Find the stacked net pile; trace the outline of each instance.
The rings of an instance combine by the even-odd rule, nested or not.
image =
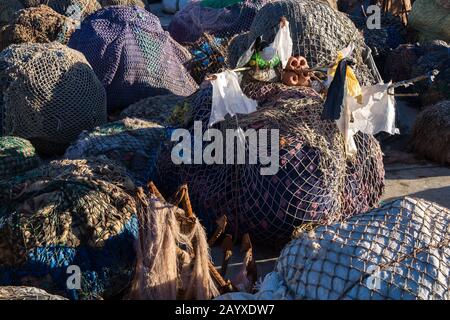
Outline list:
[[[173,40],[167,32],[163,31],[158,17],[139,7],[121,6],[112,6],[100,10],[83,21],[81,28],[74,33],[69,42],[69,46],[82,52],[93,67],[96,74],[106,89],[109,110],[114,110],[125,107],[144,98],[151,96],[171,93],[182,96],[188,96],[197,90],[197,85],[183,65],[191,58],[189,52]]]
[[[99,1],[102,7],[113,6],[117,5],[126,6],[138,6],[144,8],[145,8],[146,4],[146,1],[140,0],[101,0]]]
[[[69,17],[76,20],[81,20],[101,8],[100,3],[96,0],[21,0],[25,7],[34,7],[43,4],[47,5],[60,14]]]
[[[65,158],[72,159],[79,159],[102,156],[114,161],[128,169],[137,183],[145,185],[150,180],[154,180],[156,161],[165,132],[163,127],[155,123],[135,118],[125,118],[125,119],[109,123],[97,128],[90,132],[83,132],[78,139],[66,151]]]
[[[59,43],[54,42],[46,44],[31,44],[11,45],[0,53],[0,132],[4,135],[16,135],[30,140],[39,152],[49,154],[62,151],[84,130],[88,130],[106,122],[106,96],[105,91],[89,64],[82,54]]]
[[[89,159],[87,160],[75,160],[53,161],[49,164],[7,181],[2,182],[0,200],[0,285],[19,285],[34,286],[75,299],[89,299],[99,297],[111,297],[121,293],[127,286],[131,278],[134,260],[133,244],[137,236],[136,204],[133,197],[134,184],[125,171],[112,162]],[[81,274],[80,288],[66,286],[67,277],[75,271],[67,273],[68,267],[73,265],[78,266]]]
[[[181,43],[191,43],[196,41],[205,33],[221,38],[228,38],[240,33],[248,31],[256,14],[269,0],[251,0],[215,2],[202,0],[190,3],[174,16],[169,26],[169,31],[172,37],[177,41]]]
[[[353,300],[357,299],[368,300],[392,299],[397,300],[448,300],[450,296],[450,246],[449,223],[450,211],[436,204],[423,200],[406,197],[394,201],[370,212],[355,216],[345,222],[319,227],[313,231],[301,233],[284,248],[278,260],[275,271],[267,276],[256,295],[230,294],[222,298],[241,299],[288,299]]]
[[[55,295],[50,294],[45,291],[44,290],[32,287],[27,287],[21,286],[17,287],[13,286],[5,286],[0,288],[0,300],[66,300],[63,297]]]
[[[3,26],[8,24],[13,18],[16,12],[24,8],[23,3],[19,0],[4,0],[0,2],[0,28]]]
[[[427,105],[436,103],[442,100],[446,100],[450,99],[450,57],[449,53],[450,47],[445,41],[431,41],[430,42],[400,45],[399,47],[389,53],[387,57],[384,71],[386,80],[400,81],[413,78],[424,74],[434,69],[439,69],[439,74],[435,77],[433,82],[422,81],[415,84],[412,91],[419,93],[422,105]]]
[[[40,161],[32,144],[23,138],[11,136],[0,137],[0,179],[2,179],[19,174],[29,170],[33,169],[39,165]]]
[[[419,41],[430,40],[439,40],[450,41],[450,3],[446,0],[416,0],[408,17],[410,26],[419,31]]]
[[[159,164],[160,175],[166,185],[176,185],[180,179],[189,185],[194,208],[207,227],[211,230],[216,219],[224,214],[228,217],[231,227],[238,234],[249,233],[253,240],[271,245],[288,241],[295,227],[306,223],[327,224],[369,209],[377,205],[384,186],[384,174],[381,151],[378,143],[373,137],[362,134],[357,135],[358,155],[346,160],[342,136],[334,122],[321,119],[323,100],[317,96],[310,96],[300,87],[298,92],[291,90],[279,93],[276,100],[269,99],[259,106],[256,112],[227,120],[218,126],[224,134],[226,129],[266,129],[279,129],[279,170],[273,175],[261,175],[262,164],[214,164],[170,165],[170,153],[166,152]],[[211,106],[211,87],[199,92],[193,102],[194,120],[202,121],[204,131],[208,122]],[[245,145],[246,156],[250,153],[248,141]],[[272,147],[268,137],[268,156]]]
[[[69,18],[59,14],[49,7],[45,5],[41,5],[39,6],[20,10],[9,24],[2,28],[0,32],[0,51],[2,50],[11,44],[30,43],[46,43],[56,41],[66,44],[76,26],[75,21]]]
[[[171,94],[167,95],[163,95],[146,98],[139,101],[131,105],[121,112],[120,116],[123,117],[139,118],[154,122],[169,127],[184,127],[189,123],[191,99],[190,97],[183,97]]]
[[[439,163],[450,164],[450,100],[446,100],[426,108],[417,116],[413,129],[412,140],[412,145],[416,153]]]
[[[333,9],[325,3],[307,0],[283,0],[268,3],[257,13],[245,40],[238,36],[235,41],[239,41],[239,45],[230,44],[229,64],[234,67],[245,51],[236,50],[239,48],[247,50],[256,39],[261,36],[263,41],[270,43],[274,40],[275,35],[279,29],[280,18],[284,16],[289,22],[290,32],[293,43],[293,55],[299,55],[305,57],[310,67],[325,66],[335,62],[338,52],[351,44],[355,46],[353,57],[356,63],[354,70],[359,82],[363,85],[374,84],[376,70],[371,70],[366,64],[364,52],[366,46],[360,32],[346,15]]]
[[[192,57],[187,67],[194,80],[199,84],[201,84],[207,75],[219,72],[227,66],[227,62],[228,40],[222,38],[218,38],[205,33],[196,41],[187,45],[188,49],[192,55]]]

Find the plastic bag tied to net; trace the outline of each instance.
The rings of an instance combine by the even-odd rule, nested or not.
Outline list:
[[[279,129],[279,171],[274,175],[260,175],[261,164],[239,164],[196,164],[172,165],[170,158],[171,147],[163,149],[158,170],[160,178],[169,190],[171,184],[176,185],[181,181],[189,185],[194,209],[210,232],[214,227],[214,220],[224,214],[228,217],[232,231],[241,234],[248,232],[253,240],[271,245],[289,239],[294,227],[307,223],[319,224],[332,222],[372,208],[378,203],[384,184],[384,171],[380,146],[373,136],[359,133],[355,136],[358,152],[354,157],[346,160],[342,136],[334,122],[320,119],[324,103],[320,97],[307,95],[300,86],[297,90],[279,91],[276,100],[268,99],[259,105],[256,112],[246,115],[240,115],[236,118],[227,118],[214,127],[220,129],[224,134],[226,129]],[[193,120],[202,121],[202,131],[206,130],[210,116],[212,100],[212,86],[200,90],[192,102]],[[272,144],[268,138],[269,152]],[[245,153],[250,152],[245,144]],[[189,130],[193,135],[193,127]]]
[[[109,110],[121,109],[146,97],[171,93],[182,96],[189,96],[199,88],[184,66],[191,57],[188,51],[173,40],[169,34],[162,29],[158,17],[139,7],[121,6],[114,6],[102,9],[91,15],[83,21],[81,28],[74,33],[69,42],[69,46],[82,52],[93,67],[96,74],[106,89]]]
[[[54,42],[46,44],[31,44],[11,45],[0,53],[0,130],[3,135],[16,135],[30,140],[38,152],[47,154],[60,153],[84,130],[91,129],[106,122],[106,96],[105,91],[89,64],[82,54],[59,43]]]
[[[434,203],[419,199],[406,197],[388,203],[381,207],[366,213],[357,215],[345,221],[326,226],[321,226],[311,231],[303,231],[282,250],[274,271],[265,277],[255,295],[236,293],[227,294],[219,299],[289,299],[352,300],[356,299],[369,300],[393,299],[398,300],[412,300],[449,299],[450,246],[449,227],[449,210]]]

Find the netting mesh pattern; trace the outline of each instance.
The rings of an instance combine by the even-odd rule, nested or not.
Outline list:
[[[134,117],[143,119],[157,123],[169,127],[182,127],[189,122],[190,116],[190,105],[191,97],[185,97],[170,94],[166,95],[163,95],[146,98],[139,101],[131,105],[120,113],[120,117]]]
[[[189,4],[176,14],[173,18],[169,26],[169,32],[174,39],[181,43],[196,42],[201,36],[205,32],[220,38],[230,37],[243,32],[248,31],[256,14],[269,0],[245,0],[224,8],[214,8],[203,6],[201,1],[196,1]]]
[[[102,7],[119,5],[126,6],[138,6],[144,8],[145,8],[145,2],[141,0],[101,0],[99,1]]]
[[[23,138],[11,136],[0,137],[0,179],[2,179],[19,174],[34,168],[40,164],[40,160],[36,153],[32,144]]]
[[[30,140],[38,152],[47,153],[60,152],[84,130],[88,130],[106,122],[106,96],[105,91],[89,64],[82,54],[61,44],[53,42],[48,44],[31,44],[11,45],[0,53],[0,130],[3,135],[16,135]]]
[[[101,8],[100,3],[96,0],[22,0],[25,7],[29,7],[38,6],[39,4],[43,4],[47,5],[57,12],[63,15],[74,18],[74,19],[81,20]]]
[[[81,28],[74,33],[69,42],[69,46],[82,52],[93,67],[95,72],[107,91],[108,108],[112,110],[125,107],[146,97],[170,93],[182,96],[189,96],[197,90],[197,85],[183,65],[191,58],[189,52],[171,38],[169,34],[162,29],[158,17],[137,6],[111,6],[98,11],[90,16],[82,22]]]
[[[233,118],[220,124],[219,129],[236,129],[238,124],[244,131],[248,128],[261,129],[280,129],[280,144],[279,171],[274,175],[260,175],[261,165],[205,165],[171,165],[167,150],[160,163],[160,174],[167,185],[179,183],[178,178],[188,183],[194,208],[207,227],[211,229],[216,218],[223,214],[228,216],[231,227],[240,234],[248,232],[255,241],[273,244],[287,241],[295,227],[305,223],[327,224],[369,209],[377,205],[384,186],[384,172],[380,147],[374,137],[359,133],[356,140],[359,152],[355,158],[346,159],[342,137],[334,122],[321,120],[322,98],[315,96],[310,96],[299,87],[298,92],[291,90],[280,93],[276,102],[270,99],[260,105],[255,113],[247,115],[239,115],[237,121]],[[206,88],[198,93],[192,104],[194,119],[203,121],[205,131],[211,106],[211,88]]]
[[[41,6],[25,9],[19,11],[9,24],[0,30],[0,51],[2,50],[11,44],[28,43],[46,43],[56,41],[65,44],[67,43],[70,36],[75,29],[75,22],[71,19],[59,14],[46,5],[39,5]]]
[[[450,164],[450,100],[445,100],[424,109],[417,117],[413,128],[412,139],[412,146],[417,153],[436,162],[446,164]]]
[[[78,139],[66,151],[65,158],[72,159],[80,159],[88,157],[92,157],[103,156],[118,163],[128,169],[138,184],[145,184],[149,181],[154,179],[156,165],[156,161],[165,133],[164,127],[155,123],[135,118],[125,118],[125,119],[109,123],[97,128],[90,132],[83,132]]]
[[[319,227],[313,231],[301,233],[297,239],[292,241],[284,248],[277,262],[276,271],[281,276],[288,291],[294,299],[449,299],[450,271],[450,244],[449,225],[450,211],[433,203],[407,197],[389,203],[368,213],[355,216],[346,221],[327,226]]]
[[[27,285],[36,286],[53,293],[75,298],[90,299],[98,296],[107,297],[116,295],[128,285],[131,276],[134,260],[133,244],[137,236],[137,221],[135,217],[136,210],[133,196],[134,184],[125,171],[112,162],[89,159],[72,161],[54,161],[47,165],[6,181],[2,182],[0,200],[0,285]],[[81,273],[81,290],[71,289],[66,286],[68,265],[79,265]]]
[[[264,41],[272,42],[279,27],[280,18],[284,16],[288,20],[293,42],[293,55],[300,55],[305,57],[310,67],[324,66],[334,62],[338,51],[343,49],[352,43],[356,46],[353,56],[356,61],[355,72],[361,84],[373,84],[375,79],[363,59],[362,52],[365,46],[364,39],[350,19],[344,14],[333,9],[326,4],[317,1],[303,0],[281,0],[268,3],[257,12],[248,34],[245,46],[240,46],[247,50],[257,37],[262,36]],[[233,55],[229,56],[230,65],[234,66],[244,51],[233,50]],[[236,45],[229,44],[233,49]],[[238,38],[239,42],[243,40]]]
[[[206,33],[193,43],[187,44],[188,49],[192,55],[192,59],[188,63],[187,67],[194,80],[199,84],[201,84],[207,75],[219,72],[227,66],[228,39],[218,38]]]
[[[52,295],[48,293],[41,289],[31,287],[17,286],[19,287],[11,286],[0,287],[0,300],[65,300],[63,297]]]

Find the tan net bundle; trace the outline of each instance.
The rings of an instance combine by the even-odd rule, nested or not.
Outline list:
[[[237,44],[230,43],[231,48],[229,57],[230,65],[234,67],[244,53],[242,49],[247,50],[256,39],[261,36],[263,41],[270,43],[274,40],[275,35],[279,28],[280,19],[284,16],[289,22],[290,33],[293,41],[293,55],[299,55],[305,57],[310,67],[326,66],[335,62],[338,52],[351,44],[355,46],[353,57],[356,63],[354,70],[359,81],[363,86],[375,83],[374,71],[366,65],[363,53],[366,47],[362,36],[351,20],[344,14],[333,9],[324,2],[305,0],[282,0],[268,3],[257,12],[249,32],[246,36],[246,40],[241,37],[236,38]]]
[[[220,298],[227,299],[270,299],[335,300],[450,300],[450,284],[449,280],[450,260],[449,210],[436,204],[423,200],[406,197],[388,203],[381,207],[366,213],[357,215],[345,221],[326,226],[321,226],[312,231],[300,232],[297,239],[290,242],[281,253],[274,271],[266,277],[255,295],[229,294]]]
[[[24,9],[19,11],[9,24],[2,28],[0,32],[0,51],[11,44],[30,43],[45,43],[57,41],[63,44],[67,43],[70,36],[75,29],[76,25],[75,21],[65,16],[61,15],[46,5],[39,5],[41,6]]]
[[[384,171],[380,146],[374,137],[359,133],[355,140],[359,153],[354,157],[346,159],[342,135],[334,122],[321,119],[323,100],[316,96],[310,96],[301,88],[278,92],[276,101],[268,99],[258,107],[256,112],[246,115],[239,115],[221,123],[217,126],[224,134],[226,129],[270,129],[279,129],[280,150],[279,157],[279,171],[274,175],[261,175],[262,164],[231,165],[227,164],[200,164],[170,165],[169,153],[166,151],[159,163],[160,176],[167,185],[179,183],[178,178],[189,185],[194,208],[210,232],[214,227],[215,220],[222,215],[227,215],[232,233],[238,234],[249,233],[253,240],[269,245],[274,245],[285,242],[289,239],[294,228],[302,224],[328,224],[370,209],[378,204],[384,185]],[[206,130],[211,108],[211,86],[199,92],[193,102],[194,120],[203,122],[203,131]],[[244,151],[249,154],[248,141]],[[268,140],[270,154],[271,147],[270,136]]]
[[[45,291],[44,290],[32,287],[26,287],[22,286],[18,287],[10,286],[0,286],[0,300],[67,300],[60,296],[50,294]]]
[[[450,164],[450,100],[445,100],[432,106],[425,108],[417,117],[413,128],[412,141],[413,149],[420,155],[442,164]]]
[[[96,0],[22,0],[25,7],[32,7],[44,4],[50,7],[58,13],[77,20],[81,20],[101,8],[100,3]]]
[[[39,152],[49,154],[63,151],[68,144],[75,139],[81,131],[91,129],[106,122],[106,93],[91,67],[82,54],[59,43],[31,44],[12,45],[0,53],[0,78],[1,98],[0,103],[1,133],[5,135],[16,135],[30,140]]]

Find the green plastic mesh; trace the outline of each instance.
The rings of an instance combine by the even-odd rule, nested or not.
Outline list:
[[[33,145],[28,141],[20,137],[8,136],[0,137],[0,179],[2,179],[22,173],[38,166],[41,161],[35,152]]]
[[[0,109],[0,132],[4,135],[16,135],[30,140],[38,152],[47,153],[62,152],[70,142],[76,139],[79,133],[84,130],[88,130],[106,122],[106,95],[105,90],[94,73],[91,67],[82,54],[59,43],[31,44],[11,45],[0,53],[0,86],[1,90]]]

